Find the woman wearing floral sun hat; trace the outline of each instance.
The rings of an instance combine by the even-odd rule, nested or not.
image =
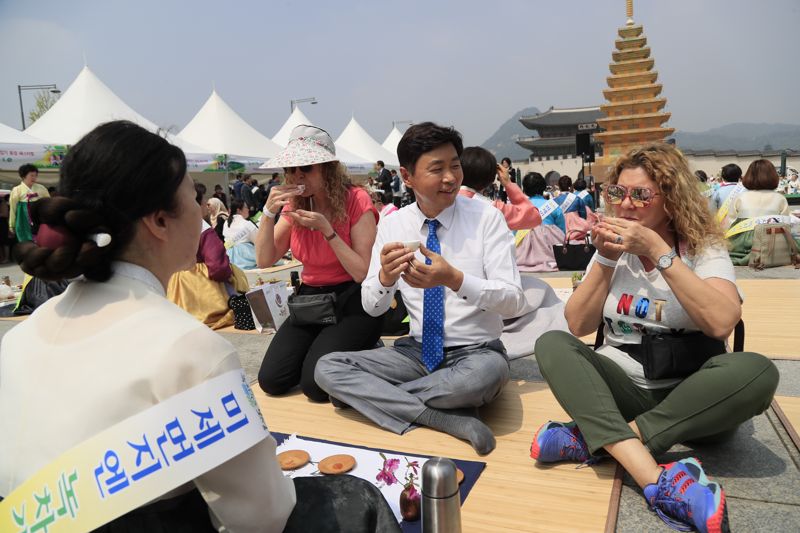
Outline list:
[[[359,285],[367,273],[379,217],[366,190],[352,184],[343,165],[338,162],[333,141],[326,131],[310,125],[300,125],[293,129],[287,148],[267,163],[273,167],[284,168],[287,185],[272,187],[264,208],[264,214],[255,242],[257,263],[259,267],[271,266],[291,248],[294,257],[303,264],[302,283],[297,294],[305,295],[337,293],[340,317],[334,325],[293,325],[289,319],[279,328],[266,353],[259,372],[259,384],[266,393],[273,395],[284,394],[299,383],[305,395],[316,401],[328,401],[328,395],[314,382],[314,371],[318,359],[329,352],[361,350],[374,347],[380,335],[381,318],[370,317],[362,308]],[[281,217],[274,220],[282,207]]]

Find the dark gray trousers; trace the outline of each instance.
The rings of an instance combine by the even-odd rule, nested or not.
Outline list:
[[[349,405],[383,428],[401,434],[411,429],[414,421],[426,408],[449,409],[481,406],[490,402],[498,395],[508,380],[509,365],[500,340],[447,351],[442,366],[430,373],[421,361],[421,344],[409,336],[396,340],[394,347],[354,352],[336,352],[323,356],[317,363],[315,377],[318,386],[335,398]]]

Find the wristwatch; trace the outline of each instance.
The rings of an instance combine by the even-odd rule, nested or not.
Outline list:
[[[673,259],[678,256],[677,252],[673,249],[667,254],[663,255],[659,257],[655,266],[657,270],[662,271],[670,267],[673,263]]]

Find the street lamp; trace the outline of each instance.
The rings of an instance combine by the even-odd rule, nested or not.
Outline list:
[[[295,99],[290,100],[290,112],[293,112],[297,104],[306,102],[310,102],[312,104],[317,104],[318,102],[315,97],[311,97],[307,98]]]
[[[56,84],[46,84],[42,85],[18,85],[18,90],[20,109],[22,124],[22,130],[26,129],[22,97],[22,90],[40,90],[49,89],[51,93],[56,94],[60,94],[61,90],[57,88]]]

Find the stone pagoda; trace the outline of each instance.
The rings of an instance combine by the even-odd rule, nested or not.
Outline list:
[[[607,79],[608,89],[603,91],[607,103],[600,107],[604,117],[597,120],[598,125],[606,131],[594,134],[594,139],[603,144],[603,156],[597,163],[607,171],[617,158],[635,146],[656,141],[662,141],[674,132],[674,128],[664,127],[671,114],[663,111],[668,99],[660,96],[663,86],[657,82],[658,74],[653,68],[654,63],[642,26],[633,22],[633,0],[626,0],[627,24],[618,30],[619,39],[615,41],[616,50],[612,54],[613,62],[609,65],[611,74]],[[606,173],[598,168],[597,177],[604,179]]]

